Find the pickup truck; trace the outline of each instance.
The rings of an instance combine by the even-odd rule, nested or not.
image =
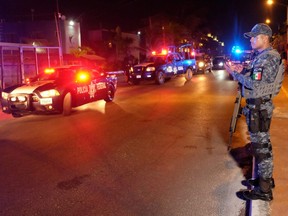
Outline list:
[[[139,84],[141,80],[154,80],[158,85],[164,84],[166,80],[181,74],[185,75],[186,80],[191,80],[193,76],[194,72],[196,68],[196,64],[195,59],[184,59],[181,54],[176,52],[172,53],[165,54],[153,55],[147,58],[145,62],[135,65],[131,67],[127,76],[128,80],[134,84]]]

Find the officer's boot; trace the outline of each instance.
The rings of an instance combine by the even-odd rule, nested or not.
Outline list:
[[[259,187],[259,178],[255,178],[257,179],[248,179],[247,182],[248,184],[255,187]],[[275,187],[275,185],[274,178],[271,178],[270,185],[273,190]]]
[[[273,200],[273,197],[271,187],[271,178],[267,179],[264,179],[260,177],[259,180],[259,187],[252,190],[247,190],[243,191],[243,196],[247,199],[252,200],[256,200],[261,199],[259,200],[269,201]]]

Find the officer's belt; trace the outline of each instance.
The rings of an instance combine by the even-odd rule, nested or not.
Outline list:
[[[258,106],[267,102],[271,101],[271,98],[266,99],[260,98],[248,98],[247,100],[246,98],[246,103],[250,105],[254,105]]]
[[[265,149],[263,148],[268,149],[268,151],[272,151],[272,145],[268,145],[268,143],[262,144],[257,144],[259,143],[255,144],[257,145],[253,144],[252,148],[255,152],[257,149]]]
[[[253,142],[252,147],[259,148],[267,148],[272,145],[270,144],[269,146],[269,143],[254,143]]]

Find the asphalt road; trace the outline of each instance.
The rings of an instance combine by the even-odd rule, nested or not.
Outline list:
[[[244,177],[241,170],[227,151],[228,130],[236,93],[237,83],[227,80],[225,71],[215,71],[208,74],[194,76],[191,82],[185,82],[184,77],[177,77],[160,86],[150,82],[144,82],[137,86],[120,83],[113,103],[97,102],[82,106],[74,110],[71,116],[65,117],[61,115],[35,115],[14,119],[9,117],[1,118],[0,123],[0,216],[27,215],[64,215],[163,216],[232,216],[245,215],[245,202],[236,197],[235,193],[242,188],[241,181]]]

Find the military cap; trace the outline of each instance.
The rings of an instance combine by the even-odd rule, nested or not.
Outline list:
[[[255,37],[260,34],[269,35],[267,36],[272,37],[272,30],[267,24],[261,23],[256,24],[252,29],[251,32],[248,32],[244,33],[244,37],[247,38],[251,37]]]

